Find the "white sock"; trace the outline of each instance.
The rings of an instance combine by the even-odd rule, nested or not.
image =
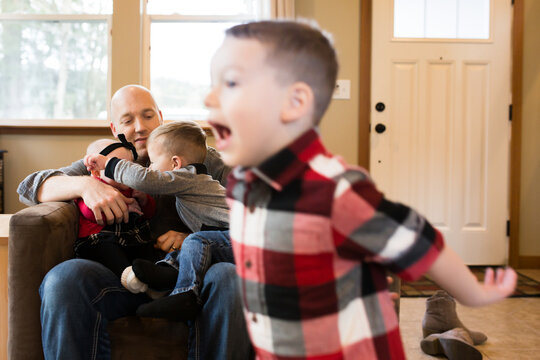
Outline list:
[[[132,266],[128,266],[130,267],[125,268],[121,276],[121,281],[122,285],[132,293],[136,293],[145,292],[148,288],[147,284],[140,281],[136,276],[132,269]]]

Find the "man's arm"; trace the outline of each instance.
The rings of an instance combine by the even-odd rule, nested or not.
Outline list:
[[[34,205],[40,202],[57,201],[68,201],[81,197],[89,208],[93,211],[97,222],[103,224],[103,215],[108,223],[112,224],[115,220],[128,222],[129,214],[127,210],[127,204],[135,200],[126,198],[117,190],[110,186],[88,176],[74,176],[76,175],[87,175],[85,164],[81,160],[67,167],[56,170],[48,170],[37,172],[28,176],[19,186],[18,191],[21,201],[28,205]]]
[[[64,175],[73,176],[87,175],[89,174],[86,169],[82,160],[80,160],[73,163],[69,166],[58,169],[52,169],[35,172],[27,176],[19,185],[17,191],[21,202],[29,206],[37,204],[41,202],[38,195],[40,192],[41,185],[50,178]],[[71,200],[74,198],[59,198],[58,201]]]

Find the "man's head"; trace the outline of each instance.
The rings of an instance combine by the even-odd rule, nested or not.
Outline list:
[[[150,135],[148,139],[148,154],[151,161],[150,169],[154,170],[165,171],[176,170],[194,163],[203,163],[207,154],[206,135],[204,131],[197,123],[190,121],[180,121],[166,124],[155,129]]]
[[[138,85],[128,85],[118,89],[111,99],[110,126],[113,134],[116,138],[120,134],[124,134],[127,141],[133,143],[135,146],[140,158],[139,162],[144,163],[148,158],[146,146],[147,138],[152,131],[163,123],[162,115],[152,95],[148,89]]]
[[[205,104],[210,110],[209,122],[216,137],[216,146],[222,153],[224,161],[230,165],[256,166],[288,144],[308,129],[318,124],[330,102],[336,79],[338,67],[335,51],[329,39],[319,29],[304,23],[285,21],[264,21],[239,25],[227,30],[225,40],[214,56],[212,63],[212,89],[205,100]]]
[[[98,154],[100,153],[111,144],[122,144],[116,140],[108,139],[99,139],[89,144],[87,148],[86,155],[94,154]],[[129,161],[133,161],[134,157],[132,151],[126,147],[122,146],[113,150],[105,156],[108,158],[117,157],[115,158],[124,159]],[[113,186],[121,190],[127,188],[125,185],[118,183],[111,179],[105,176],[105,170],[98,171],[92,172],[92,176],[100,178],[104,181]]]

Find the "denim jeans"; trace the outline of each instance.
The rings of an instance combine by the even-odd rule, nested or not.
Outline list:
[[[211,265],[221,262],[234,263],[234,259],[228,230],[226,231],[204,231],[191,234],[182,243],[181,250],[177,250],[170,253],[162,260],[157,263],[163,262],[172,266],[178,270],[178,278],[174,290],[170,293],[172,295],[191,290],[200,298],[201,292],[201,288],[206,272]]]
[[[71,259],[55,266],[45,277],[39,290],[42,301],[41,308],[42,338],[45,359],[111,359],[110,339],[106,330],[108,322],[124,316],[133,315],[138,306],[151,300],[144,294],[132,294],[121,285],[119,278],[103,265],[89,260],[81,259]],[[234,264],[220,263],[213,266],[207,271],[201,293],[204,304],[199,317],[190,326],[189,359],[247,359],[253,355],[243,316]]]

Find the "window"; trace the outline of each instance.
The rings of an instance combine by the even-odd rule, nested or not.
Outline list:
[[[292,1],[286,0],[285,11],[281,0],[163,0],[117,1],[113,10],[113,0],[0,0],[0,126],[81,126],[100,127],[107,126],[108,104],[112,91],[128,83],[139,83],[151,89],[167,120],[185,119],[200,120],[206,117],[203,99],[210,86],[209,70],[211,57],[223,39],[225,29],[236,24],[283,14],[290,10]],[[115,31],[119,28],[128,31]]]
[[[112,0],[29,0],[25,1],[3,0],[0,4],[0,119],[106,119],[106,115],[109,83],[109,70],[110,19],[112,12]]]
[[[210,62],[213,54],[223,39],[225,30],[233,25],[252,20],[270,17],[270,2],[258,0],[197,0],[148,0],[145,19],[145,47],[144,84],[151,89],[166,120],[178,120],[182,119],[201,120],[206,118],[207,112],[203,103],[204,97],[210,88]]]
[[[394,0],[394,38],[422,38],[457,39],[490,39],[490,0]]]

